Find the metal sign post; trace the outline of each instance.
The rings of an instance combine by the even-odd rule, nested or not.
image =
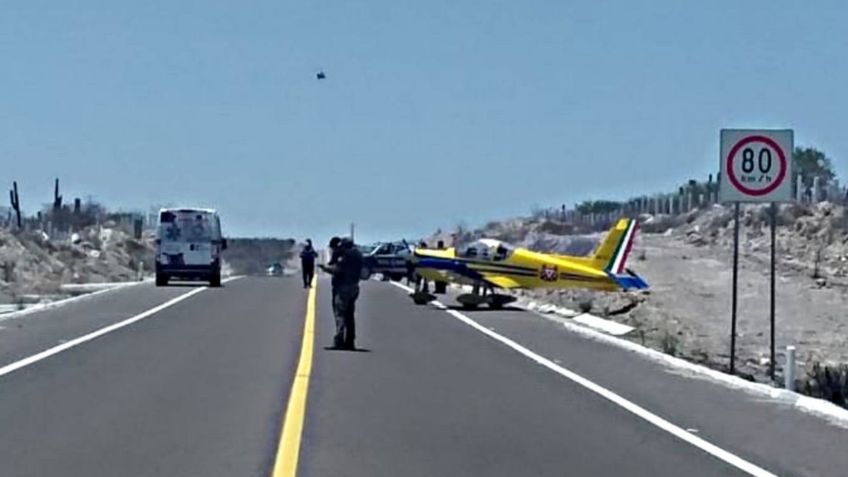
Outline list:
[[[770,209],[770,232],[771,236],[770,281],[770,361],[769,374],[772,381],[775,379],[775,267],[776,233],[777,207],[776,203],[772,201]]]
[[[740,202],[734,202],[734,240],[732,282],[732,300],[731,323],[731,339],[730,362],[730,373],[734,375],[735,369],[735,347],[737,319],[737,310],[738,256],[739,228],[739,220]]]
[[[730,367],[731,374],[735,373],[735,354],[737,318],[738,255],[740,202],[770,203],[771,258],[770,262],[770,307],[769,311],[770,333],[770,359],[769,374],[773,381],[775,370],[775,272],[777,203],[793,201],[791,178],[791,161],[794,142],[793,130],[734,130],[722,129],[720,135],[720,167],[719,200],[723,203],[734,202],[734,235]]]

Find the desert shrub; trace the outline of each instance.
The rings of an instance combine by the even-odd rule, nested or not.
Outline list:
[[[574,231],[574,226],[571,224],[567,224],[555,221],[547,220],[541,223],[538,229],[539,231],[548,233],[556,235],[571,235]]]
[[[291,239],[257,238],[228,238],[228,248],[223,253],[223,257],[230,265],[235,273],[248,275],[261,274],[270,263],[279,262],[283,264],[294,256],[296,242]]]
[[[844,407],[848,407],[848,364],[832,365],[823,364],[815,362],[801,381],[799,389],[802,393],[814,397],[824,399]]]
[[[661,348],[663,352],[672,356],[676,356],[678,352],[679,346],[679,338],[673,333],[666,329],[661,337],[660,342]]]

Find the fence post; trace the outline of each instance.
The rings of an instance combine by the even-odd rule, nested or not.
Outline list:
[[[820,178],[817,176],[813,178],[812,201],[814,204],[819,202],[820,200]]]
[[[839,183],[837,179],[833,179],[831,184],[830,184],[828,196],[828,200],[832,202],[837,202],[839,197]]]
[[[786,351],[786,361],[784,369],[784,384],[786,390],[795,391],[795,352],[796,350],[794,346],[787,346]]]

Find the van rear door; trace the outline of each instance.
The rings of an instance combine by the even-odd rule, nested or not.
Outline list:
[[[190,211],[163,211],[160,218],[160,252],[168,257],[168,265],[178,268],[182,266],[193,268],[203,266],[208,267],[216,261],[219,255],[220,230],[217,219],[213,214],[201,211]]]

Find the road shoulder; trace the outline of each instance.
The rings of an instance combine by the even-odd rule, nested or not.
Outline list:
[[[843,428],[818,417],[798,411],[791,403],[770,399],[720,385],[699,375],[682,371],[645,358],[640,354],[599,341],[590,339],[559,324],[518,308],[501,311],[482,310],[462,313],[482,326],[521,344],[560,365],[582,375],[675,423],[736,454],[744,456],[755,462],[769,463],[769,469],[779,474],[800,475],[841,475],[842,451],[848,443],[848,432]],[[787,453],[786,444],[791,443],[792,451]],[[453,304],[449,297],[446,304]]]

